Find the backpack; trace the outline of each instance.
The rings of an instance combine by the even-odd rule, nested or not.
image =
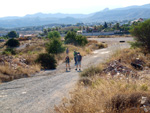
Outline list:
[[[70,58],[69,60],[69,57],[66,57],[65,61],[66,59],[66,62],[69,62]]]
[[[82,57],[83,56],[79,55],[77,57],[77,61],[81,61]]]

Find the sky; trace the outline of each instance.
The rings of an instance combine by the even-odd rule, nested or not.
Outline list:
[[[27,14],[34,14],[39,12],[46,13],[59,13],[76,14],[78,13],[83,14],[87,14],[92,13],[103,10],[103,9],[107,8],[111,9],[123,7],[134,5],[139,5],[150,4],[150,0],[0,0],[0,17],[13,16],[24,16]]]

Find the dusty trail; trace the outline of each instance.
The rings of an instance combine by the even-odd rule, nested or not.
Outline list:
[[[35,76],[28,78],[24,78],[5,83],[1,84],[0,87],[0,113],[48,113],[53,112],[53,109],[54,105],[58,105],[63,97],[67,96],[70,94],[68,92],[74,88],[79,79],[79,72],[75,71],[74,68],[74,62],[72,62],[71,65],[72,69],[71,72],[65,72],[64,68],[65,64],[62,64],[58,66],[57,70],[49,71],[42,73],[40,73]],[[99,50],[93,51],[95,52],[91,55],[86,56],[83,58],[82,65],[83,69],[96,64],[106,61],[114,51],[119,50],[117,49],[129,48],[129,44],[125,43],[120,44],[118,40],[118,39],[113,38],[115,43],[113,44],[107,48]],[[128,38],[128,40],[132,40],[132,38]],[[100,41],[102,41],[99,39],[94,39]],[[124,40],[127,38],[123,38]]]

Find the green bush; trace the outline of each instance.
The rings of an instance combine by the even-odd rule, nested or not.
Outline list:
[[[50,39],[56,38],[60,38],[61,37],[59,32],[57,31],[50,31],[52,32],[48,32],[48,36],[46,36]]]
[[[10,48],[6,48],[2,53],[2,54],[9,55],[11,54],[14,55],[16,54],[16,51],[14,49]]]
[[[81,46],[85,46],[88,42],[87,38],[86,37],[81,35],[77,35],[75,39],[76,39],[77,44]]]
[[[6,35],[10,38],[18,38],[19,37],[17,33],[15,32],[17,31],[11,31]]]
[[[71,31],[67,32],[67,35],[65,37],[65,43],[68,44],[72,44],[76,45],[77,44],[76,39],[76,33]]]
[[[69,31],[65,37],[65,43],[68,44],[72,44],[81,46],[85,46],[88,42],[87,38],[84,36],[80,35],[76,35],[76,33],[71,31]]]
[[[65,46],[64,48],[63,44],[60,39],[55,38],[51,40],[50,41],[47,45],[46,49],[48,53],[56,54],[63,53],[65,50]]]
[[[57,62],[54,56],[55,55],[51,55],[47,53],[42,53],[41,55],[40,53],[36,61],[37,62],[41,64],[42,68],[47,69],[56,69],[56,66]]]
[[[137,25],[133,27],[130,31],[133,36],[135,36],[135,40],[139,43],[141,43],[143,49],[145,49],[150,52],[150,19],[148,20],[145,21],[145,22],[137,24]]]
[[[14,39],[10,39],[4,44],[7,45],[9,47],[16,47],[20,46],[20,44],[18,40]]]

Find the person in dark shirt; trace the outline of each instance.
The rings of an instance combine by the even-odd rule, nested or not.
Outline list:
[[[70,71],[71,70],[70,65],[70,60],[68,54],[65,59],[66,65],[66,72],[68,67]]]
[[[77,55],[77,53],[74,49],[74,55],[75,67],[77,64],[77,57],[76,59]]]
[[[78,51],[78,53],[76,58],[77,62],[76,69],[75,69],[76,71],[78,67],[80,72],[81,70],[81,65],[82,57]]]

